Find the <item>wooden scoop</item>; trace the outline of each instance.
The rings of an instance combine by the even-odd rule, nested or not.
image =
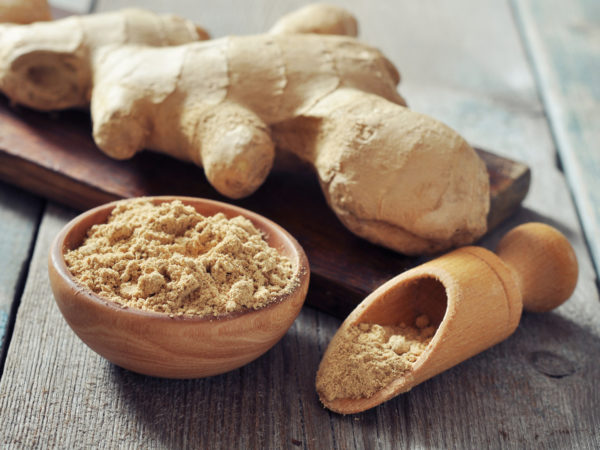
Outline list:
[[[514,332],[518,325],[523,308],[535,312],[549,311],[563,303],[574,291],[578,274],[578,267],[575,253],[566,238],[556,229],[542,223],[529,223],[516,227],[499,242],[497,255],[481,247],[463,247],[408,271],[388,281],[373,292],[347,317],[333,339],[340,338],[341,332],[348,327],[361,323],[369,323],[383,325],[414,324],[416,317],[425,314],[438,329],[427,348],[408,371],[369,398],[338,398],[328,402],[320,392],[320,399],[327,408],[343,414],[357,413],[378,405],[505,339]],[[327,360],[331,343],[320,364]]]

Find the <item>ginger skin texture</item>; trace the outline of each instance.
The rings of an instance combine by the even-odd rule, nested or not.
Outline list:
[[[343,35],[355,37],[358,35],[358,23],[352,14],[342,8],[336,6],[324,4],[310,4],[306,6],[288,14],[278,20],[276,24],[271,28],[270,33],[275,34],[286,33],[284,34],[305,33],[324,34]]]
[[[107,44],[137,44],[151,46],[173,46],[208,38],[208,34],[201,28],[188,21],[173,15],[160,15],[147,11],[135,9],[128,9],[116,12],[69,17],[61,20],[19,26],[11,25],[0,25],[0,90],[14,102],[39,110],[48,111],[77,107],[89,107],[93,80],[93,58],[96,51]]]
[[[290,153],[314,168],[328,203],[345,226],[358,235],[373,242],[407,254],[430,253],[471,242],[485,233],[489,199],[489,182],[485,166],[465,140],[453,130],[434,119],[406,108],[403,98],[396,91],[400,76],[391,62],[377,50],[343,34],[357,33],[344,9],[322,6],[298,11],[281,19],[269,34],[233,37],[163,48],[134,45],[108,45],[95,50],[90,58],[94,76],[91,103],[94,140],[103,151],[114,158],[125,159],[147,147],[203,166],[209,182],[222,194],[235,199],[252,194],[262,183],[272,167],[275,151]],[[4,89],[5,81],[0,70],[0,88]],[[336,36],[312,32],[342,34]]]
[[[51,20],[51,14],[50,7],[47,0],[0,0],[0,22],[14,23],[19,24],[26,24],[34,22]]]

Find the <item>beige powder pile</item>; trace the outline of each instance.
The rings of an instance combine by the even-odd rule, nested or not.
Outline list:
[[[409,370],[426,348],[435,332],[435,327],[429,325],[429,318],[423,314],[415,320],[415,327],[407,326],[403,324],[396,326],[386,326],[362,323],[348,327],[340,332],[331,343],[327,355],[323,360],[317,374],[316,387],[321,397],[329,401],[339,398],[369,398],[403,373]]]
[[[209,217],[205,217],[178,201],[156,205],[144,199],[121,202],[113,211],[106,223],[92,226],[88,232],[87,238],[80,247],[64,254],[67,266],[75,278],[96,293],[125,307],[131,307],[177,315],[213,316],[248,309],[258,309],[268,304],[276,296],[289,292],[293,287],[293,268],[290,261],[268,245],[261,234],[248,219],[240,216],[228,220],[222,213]]]

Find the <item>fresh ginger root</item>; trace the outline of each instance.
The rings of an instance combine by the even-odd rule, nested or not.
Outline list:
[[[141,44],[151,46],[172,46],[208,38],[208,34],[201,28],[188,21],[173,15],[158,15],[144,10],[128,9],[117,12],[70,17],[52,22],[41,22],[23,26],[0,25],[0,90],[13,101],[37,109],[47,111],[75,107],[88,107],[91,95],[93,75],[92,61],[96,50],[108,44]]]
[[[336,24],[334,8],[321,15],[314,9],[283,18],[268,35],[232,37],[171,47],[157,48],[133,45],[110,45],[94,51],[90,59],[93,72],[91,103],[94,139],[102,150],[114,158],[128,158],[146,147],[203,165],[208,181],[221,193],[234,199],[249,195],[261,185],[271,168],[276,148],[293,154],[314,167],[329,205],[350,231],[373,242],[409,254],[432,252],[471,242],[485,233],[489,199],[489,182],[485,167],[471,147],[454,131],[434,119],[406,108],[396,89],[400,77],[394,66],[378,51],[350,37],[297,33],[304,30],[346,34],[356,33],[352,26]],[[348,22],[348,13],[338,8],[339,22]]]
[[[51,14],[49,5],[47,0],[0,0],[0,22],[4,22],[20,24],[25,24],[34,22],[51,20]]]
[[[358,25],[356,20],[352,14],[342,8],[331,5],[323,4],[310,4],[279,19],[275,25],[271,28],[270,33],[275,34],[286,34],[305,33],[343,35],[355,37],[358,35]]]

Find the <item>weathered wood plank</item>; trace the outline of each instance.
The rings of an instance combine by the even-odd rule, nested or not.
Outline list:
[[[43,201],[19,189],[0,183],[0,319],[0,355],[4,355],[6,338],[12,322],[11,313],[14,309],[14,303],[20,293],[22,278],[28,266],[30,255],[30,250],[35,239],[39,219],[43,205]]]
[[[577,0],[568,2],[539,0],[513,0],[516,15],[539,82],[540,94],[545,104],[562,163],[572,191],[596,266],[596,272],[600,274],[600,139],[600,4],[595,0]]]
[[[473,142],[485,143],[533,166],[533,184],[524,210],[483,241],[493,246],[508,227],[532,219],[549,222],[565,232],[576,248],[581,266],[580,282],[572,299],[552,314],[526,314],[515,334],[503,343],[378,408],[356,416],[342,417],[320,408],[314,390],[314,377],[320,357],[340,321],[306,308],[284,339],[261,359],[239,370],[206,380],[172,381],[144,377],[116,368],[87,349],[67,327],[53,303],[46,276],[46,251],[52,237],[74,213],[52,207],[43,222],[0,388],[0,410],[4,419],[0,427],[0,441],[7,446],[158,448],[398,448],[598,448],[600,353],[600,307],[592,266],[563,175],[555,166],[555,154],[545,118],[507,3],[464,0],[460,2],[346,2],[359,15],[368,41],[381,46],[403,68],[402,56],[417,65],[405,73],[404,91],[415,108],[436,115],[460,130]],[[190,15],[223,16],[221,34],[263,29],[284,11],[299,5],[280,2],[227,3],[205,2],[201,9],[188,0],[161,7],[190,8]],[[105,5],[119,6],[117,0],[106,0]],[[154,7],[158,2],[138,2]]]

